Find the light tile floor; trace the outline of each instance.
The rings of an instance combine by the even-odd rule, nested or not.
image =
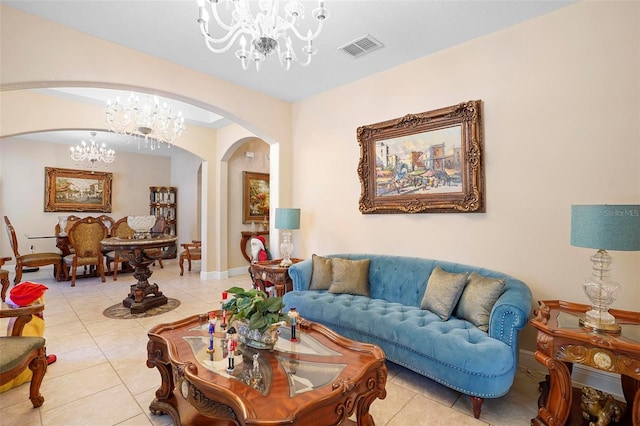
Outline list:
[[[123,320],[105,318],[102,313],[104,309],[124,299],[135,280],[131,274],[121,274],[115,282],[109,276],[104,284],[97,278],[78,279],[75,288],[68,282],[55,282],[50,268],[46,267],[37,272],[24,274],[22,279],[46,284],[49,288],[45,296],[45,335],[48,353],[57,355],[57,362],[49,366],[41,388],[45,401],[42,407],[34,410],[28,398],[28,383],[0,394],[0,425],[56,426],[91,425],[172,425],[168,416],[150,414],[148,407],[160,382],[159,372],[146,366],[147,330],[156,324],[173,321],[219,307],[222,291],[232,286],[250,287],[249,275],[242,275],[222,280],[200,281],[197,262],[193,271],[180,277],[177,260],[167,260],[163,269],[154,266],[150,282],[156,282],[165,295],[179,299],[182,305],[169,313],[148,318]],[[371,412],[377,425],[399,426],[412,425],[528,425],[537,412],[538,382],[543,376],[539,371],[519,371],[510,393],[502,398],[485,400],[480,420],[473,419],[469,398],[395,364],[388,363],[387,398],[372,403]],[[0,328],[7,328],[5,319]]]

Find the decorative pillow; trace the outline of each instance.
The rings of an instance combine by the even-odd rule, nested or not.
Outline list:
[[[485,277],[473,271],[469,277],[468,282],[461,296],[455,311],[455,316],[459,318],[467,320],[483,331],[488,331],[488,327],[491,310],[503,291],[506,281],[502,279]]]
[[[329,289],[329,293],[346,293],[355,295],[370,296],[369,289],[368,275],[370,259],[356,260],[350,260],[339,258],[332,258],[332,283]]]
[[[436,314],[444,321],[448,320],[464,289],[468,277],[468,273],[450,273],[437,266],[432,272],[428,280],[427,287],[419,308],[428,310]]]
[[[327,258],[312,254],[312,275],[309,290],[328,290],[332,283],[332,263],[331,258]]]

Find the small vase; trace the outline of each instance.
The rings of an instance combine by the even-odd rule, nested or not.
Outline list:
[[[238,320],[234,322],[234,326],[237,330],[240,342],[255,349],[266,349],[271,350],[274,348],[279,336],[279,328],[287,323],[284,321],[272,324],[262,335],[259,330],[253,329],[254,330],[249,329],[248,321]]]

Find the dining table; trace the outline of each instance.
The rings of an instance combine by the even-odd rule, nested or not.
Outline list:
[[[142,239],[111,237],[101,241],[102,247],[106,250],[114,250],[134,268],[133,276],[137,279],[136,283],[130,286],[130,292],[123,301],[123,306],[130,309],[132,314],[143,313],[152,308],[166,304],[169,300],[160,290],[157,283],[150,284],[148,280],[152,274],[149,265],[155,261],[173,256],[175,256],[177,248],[177,236],[160,235]]]

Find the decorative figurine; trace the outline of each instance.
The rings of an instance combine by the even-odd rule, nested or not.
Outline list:
[[[236,348],[237,348],[236,331],[234,327],[230,327],[227,333],[227,341],[228,361],[228,365],[227,372],[232,372],[235,368],[235,361],[234,356]]]
[[[215,315],[212,311],[209,314],[209,323],[208,327],[209,339],[209,345],[206,352],[210,354],[211,361],[213,361],[213,354],[215,351],[214,344],[215,322]]]
[[[299,317],[299,313],[297,312],[295,307],[292,307],[288,313],[289,314],[287,314],[290,319],[291,325],[291,342],[297,342],[298,340],[296,334],[296,330],[297,320]]]
[[[581,398],[581,402],[580,406],[582,410],[582,415],[584,419],[589,421],[589,426],[606,426],[612,423],[619,423],[625,412],[624,407],[610,395],[590,387],[584,386]]]
[[[262,236],[255,236],[251,238],[250,242],[252,258],[251,261],[253,263],[269,260],[269,254],[266,248],[266,239]]]
[[[220,327],[225,330],[227,326],[226,317],[225,305],[227,301],[228,295],[229,294],[225,291],[223,292],[222,293],[222,299],[221,306],[222,314],[221,323]]]

